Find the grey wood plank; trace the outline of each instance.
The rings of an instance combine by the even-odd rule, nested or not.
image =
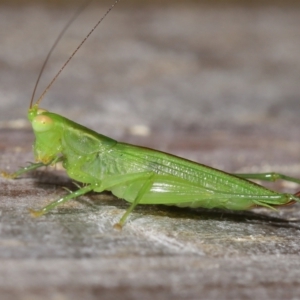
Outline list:
[[[124,3],[116,8],[55,84],[41,106],[62,114],[102,133],[124,141],[160,149],[232,172],[265,171],[275,170],[300,177],[299,152],[299,73],[300,68],[299,41],[300,10],[292,7],[278,9],[274,6],[254,7],[215,7],[199,5],[130,7]],[[99,195],[94,193],[71,202],[40,218],[31,218],[27,208],[39,208],[65,192],[63,187],[75,188],[62,169],[48,169],[28,174],[17,180],[0,179],[0,299],[99,299],[142,299],[221,299],[290,299],[299,297],[299,205],[284,207],[277,212],[264,209],[240,212],[181,209],[161,206],[141,206],[133,212],[122,231],[115,231],[112,227],[128,206],[125,202],[106,193]],[[0,11],[0,26],[5,34],[1,35],[0,64],[1,80],[0,123],[0,169],[13,170],[33,159],[32,150],[33,135],[25,119],[32,86],[43,57],[71,12],[68,7],[58,8],[32,4],[27,7],[2,7]],[[54,55],[41,86],[46,84],[91,25],[105,11],[105,7],[96,5],[82,15],[63,40]],[[299,188],[295,185],[280,182],[271,186],[276,190],[296,192]]]

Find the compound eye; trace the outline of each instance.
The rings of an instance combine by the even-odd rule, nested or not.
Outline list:
[[[33,119],[32,124],[32,126],[34,130],[34,131],[39,132],[44,132],[49,130],[53,127],[54,123],[52,119],[49,117],[45,115],[38,115]]]

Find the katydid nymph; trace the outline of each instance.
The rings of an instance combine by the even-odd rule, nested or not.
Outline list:
[[[77,190],[61,197],[39,210],[30,210],[33,216],[43,215],[57,206],[77,197],[93,192],[111,191],[114,195],[129,202],[130,206],[120,219],[116,227],[121,228],[129,215],[138,204],[159,204],[189,207],[217,208],[235,210],[246,210],[258,206],[271,208],[296,202],[300,202],[300,193],[292,194],[276,192],[248,180],[249,179],[259,179],[271,181],[279,179],[300,183],[300,179],[274,173],[256,174],[230,174],[214,168],[159,151],[119,142],[89,129],[58,114],[39,108],[39,105],[45,94],[61,72],[82,45],[118,1],[116,1],[107,12],[97,23],[73,53],[36,102],[32,98],[28,113],[28,118],[31,124],[35,135],[34,154],[36,162],[18,170],[14,174],[1,173],[5,177],[14,178],[24,173],[46,166],[61,163],[72,180],[82,184]]]

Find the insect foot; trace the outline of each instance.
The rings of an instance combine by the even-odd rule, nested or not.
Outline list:
[[[121,231],[123,227],[120,223],[117,223],[113,225],[113,228],[116,230]]]
[[[43,210],[37,210],[29,209],[29,211],[32,217],[39,217],[43,215],[44,214]]]
[[[3,170],[0,174],[1,174],[1,176],[7,179],[13,179],[17,177],[18,176],[14,173],[8,173],[4,171]]]

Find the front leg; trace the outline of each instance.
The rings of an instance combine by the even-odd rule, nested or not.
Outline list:
[[[41,167],[52,165],[56,164],[58,162],[63,161],[63,157],[56,157],[56,158],[47,163],[40,162],[36,163],[30,163],[28,166],[20,168],[20,169],[13,173],[8,173],[4,171],[3,171],[0,173],[2,177],[9,179],[13,179],[18,177],[23,174],[37,169]]]

